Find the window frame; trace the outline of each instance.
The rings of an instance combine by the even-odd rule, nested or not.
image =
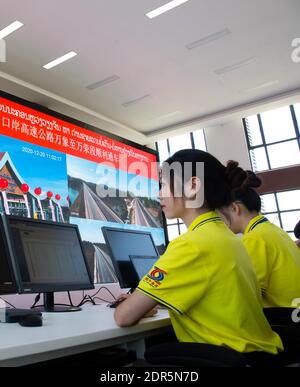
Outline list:
[[[250,160],[253,171],[258,172],[268,171],[276,169],[271,167],[271,165],[268,147],[274,145],[285,143],[291,141],[297,141],[299,150],[300,153],[300,122],[298,123],[295,110],[293,105],[289,105],[291,115],[294,126],[295,136],[283,140],[271,142],[266,142],[262,119],[260,113],[257,115],[262,143],[258,145],[251,145],[249,133],[249,127],[247,124],[247,117],[243,118],[242,120],[244,128],[245,134],[248,150]],[[256,169],[251,156],[251,151],[260,148],[264,148],[267,160],[268,168],[267,170],[256,170]],[[289,166],[282,166],[282,168]]]
[[[295,189],[290,189],[282,190],[274,192],[270,192],[260,195],[262,196],[270,194],[274,194],[276,207],[276,210],[272,211],[261,212],[263,215],[268,214],[266,215],[271,215],[275,214],[278,215],[279,222],[280,226],[285,232],[290,233],[294,233],[294,230],[288,230],[283,227],[282,214],[300,211],[300,200],[299,202],[299,206],[298,208],[296,207],[292,209],[284,210],[280,210],[279,202],[278,198],[278,194],[285,192],[297,191],[300,188],[293,188]],[[297,224],[293,225],[296,226],[296,225]]]

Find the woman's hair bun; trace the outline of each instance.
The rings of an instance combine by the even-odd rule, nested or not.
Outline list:
[[[261,186],[262,185],[262,181],[253,171],[249,170],[245,171],[247,172],[248,178],[246,183],[249,188],[257,188]]]
[[[252,171],[242,169],[237,161],[230,160],[227,164],[225,171],[226,178],[231,190],[246,190],[250,188],[258,188],[262,183],[261,179]]]

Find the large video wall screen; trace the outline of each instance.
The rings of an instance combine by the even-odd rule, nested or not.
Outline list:
[[[59,114],[0,91],[0,211],[4,213],[59,222],[69,222],[78,225],[93,278],[95,283],[103,283],[118,282],[101,230],[102,225],[129,229],[150,231],[160,254],[165,250],[165,237],[161,212],[158,199],[158,187],[157,156],[156,152],[124,139],[109,134]]]

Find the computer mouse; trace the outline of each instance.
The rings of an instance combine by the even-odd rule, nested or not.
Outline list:
[[[21,316],[19,322],[20,325],[26,327],[35,327],[42,326],[43,324],[43,320],[41,315],[33,314],[26,314],[28,315]]]
[[[107,305],[111,308],[115,308],[126,299],[120,299],[122,300],[117,300],[112,303],[111,303]]]

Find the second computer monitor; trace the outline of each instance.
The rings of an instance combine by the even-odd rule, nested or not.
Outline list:
[[[136,275],[137,286],[140,280],[146,275],[147,275],[154,266],[157,261],[159,257],[157,256],[152,257],[148,256],[139,256],[131,255],[130,258],[134,268]]]
[[[121,288],[133,288],[137,286],[136,272],[131,261],[130,256],[158,256],[157,250],[150,232],[146,232],[126,229],[107,227],[102,227],[102,231],[108,248],[110,252],[111,257],[119,282]]]

